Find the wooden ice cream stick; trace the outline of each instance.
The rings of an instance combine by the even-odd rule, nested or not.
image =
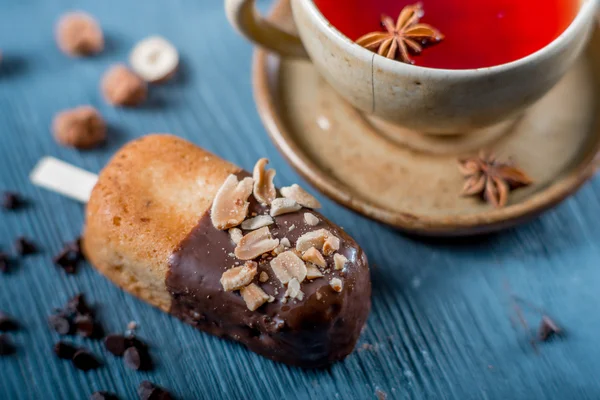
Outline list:
[[[98,179],[97,175],[65,162],[53,157],[48,156],[41,158],[30,174],[30,179],[33,184],[58,193],[83,203],[87,203],[90,197],[91,192]]]

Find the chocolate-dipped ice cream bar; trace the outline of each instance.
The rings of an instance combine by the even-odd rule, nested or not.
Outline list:
[[[237,341],[257,353],[274,360],[304,367],[321,367],[342,359],[353,350],[369,312],[371,287],[367,259],[356,243],[339,227],[314,210],[320,206],[317,200],[296,184],[276,190],[272,183],[276,171],[267,168],[267,159],[260,159],[251,174],[181,139],[168,135],[150,135],[128,144],[117,153],[101,173],[87,206],[83,248],[90,262],[117,285],[153,305],[208,333]]]

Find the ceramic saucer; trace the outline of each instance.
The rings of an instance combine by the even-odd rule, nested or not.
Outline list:
[[[321,78],[309,62],[281,58],[260,49],[255,52],[253,78],[254,90],[259,112],[269,134],[278,148],[295,169],[320,191],[337,202],[368,217],[408,232],[433,236],[456,236],[496,231],[525,221],[554,206],[572,194],[593,175],[600,162],[597,156],[600,149],[600,106],[600,33],[596,32],[586,53],[552,91],[518,118],[481,134],[439,138],[412,133],[369,118],[349,105]],[[535,181],[534,185],[511,192],[508,206],[497,209],[475,197],[460,197],[464,180],[457,167],[457,159],[477,152],[481,148],[491,149],[502,159],[511,159]],[[293,29],[289,0],[282,0],[274,8],[271,19],[281,26]]]

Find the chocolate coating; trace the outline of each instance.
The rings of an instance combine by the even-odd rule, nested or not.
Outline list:
[[[227,231],[220,231],[213,227],[209,211],[202,217],[198,224],[181,243],[170,258],[166,286],[172,296],[171,313],[186,322],[204,331],[220,337],[232,339],[246,346],[252,351],[276,361],[308,368],[325,366],[342,359],[352,352],[369,313],[371,288],[368,263],[365,255],[352,238],[317,212],[303,208],[296,212],[275,217],[275,223],[269,227],[273,237],[280,239],[287,237],[293,246],[302,234],[324,228],[340,239],[339,253],[347,257],[348,262],[343,270],[337,271],[333,269],[333,256],[324,257],[330,267],[324,277],[302,282],[303,300],[281,301],[286,289],[275,276],[269,264],[272,257],[256,260],[259,264],[258,272],[253,282],[260,286],[266,293],[275,297],[275,301],[263,305],[255,311],[250,311],[238,292],[225,292],[220,282],[221,275],[238,261],[233,254],[235,246]],[[251,195],[249,213],[265,214],[268,208],[261,206]],[[303,220],[306,212],[315,214],[321,220],[317,226],[310,226]],[[343,281],[343,290],[337,294],[328,283],[335,276]],[[263,270],[270,276],[266,283],[259,282],[258,277]],[[239,173],[238,177],[249,176],[245,173]]]

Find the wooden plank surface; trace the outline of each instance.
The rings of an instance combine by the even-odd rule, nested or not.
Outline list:
[[[493,236],[452,241],[411,238],[360,217],[320,196],[327,216],[343,225],[365,249],[372,265],[373,310],[356,351],[348,359],[326,370],[306,371],[270,362],[237,345],[203,334],[118,290],[87,264],[76,276],[67,276],[52,265],[51,258],[64,242],[77,236],[83,222],[81,205],[28,184],[27,175],[40,156],[51,155],[97,173],[120,144],[149,132],[171,132],[188,139],[248,169],[258,157],[268,156],[277,170],[277,184],[303,183],[271,145],[255,111],[250,80],[251,46],[236,35],[226,22],[222,1],[212,0],[55,0],[1,0],[0,5],[0,46],[4,59],[0,69],[0,190],[14,190],[25,194],[30,206],[15,213],[0,212],[0,249],[10,251],[14,237],[23,234],[35,239],[42,251],[19,262],[9,275],[0,275],[0,309],[17,317],[24,328],[10,336],[19,348],[15,356],[0,358],[0,399],[85,399],[95,390],[111,390],[124,399],[135,399],[137,384],[147,378],[168,388],[180,399],[370,399],[385,394],[388,399],[596,399],[600,398],[599,294],[600,282],[600,182],[597,178],[564,204],[527,225]],[[97,306],[100,321],[108,332],[122,331],[131,319],[140,323],[139,335],[150,343],[156,369],[147,373],[133,372],[105,351],[99,341],[78,340],[101,358],[104,367],[84,374],[52,356],[51,347],[58,337],[47,328],[46,317],[70,296],[81,291]],[[152,89],[149,104],[129,111],[106,106],[97,89],[102,72],[112,63],[125,60],[134,42],[150,34],[163,34],[180,49],[183,63],[180,75],[173,83]],[[98,107],[110,124],[110,139],[104,148],[83,153],[57,146],[48,132],[52,117],[58,110],[87,103]],[[107,50],[96,58],[69,60],[57,50],[53,40],[53,24],[62,11],[83,8],[98,17],[108,38]],[[539,345],[537,353],[528,343],[528,333],[512,323],[511,291],[544,308],[568,330],[565,338]],[[536,328],[540,316],[526,312],[532,331]],[[263,10],[270,3],[261,0]]]

